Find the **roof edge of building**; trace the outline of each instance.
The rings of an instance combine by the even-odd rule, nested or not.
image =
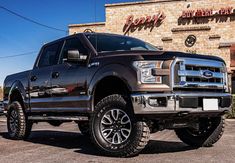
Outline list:
[[[76,24],[69,24],[68,27],[80,27],[83,26],[81,27],[88,26],[92,26],[97,25],[95,26],[100,25],[105,25],[105,22],[93,22],[95,23],[90,23]]]
[[[177,1],[175,2],[180,1],[186,1],[184,0],[160,0],[156,1],[144,1],[130,2],[115,3],[111,4],[105,4],[105,7],[109,7],[122,6],[131,5],[142,4],[157,3],[170,2]]]

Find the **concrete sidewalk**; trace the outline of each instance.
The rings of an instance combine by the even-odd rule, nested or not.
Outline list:
[[[1,115],[0,118],[0,122],[6,122],[6,117],[3,115]]]

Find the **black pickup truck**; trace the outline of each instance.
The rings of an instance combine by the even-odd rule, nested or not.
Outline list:
[[[96,33],[79,33],[54,41],[43,46],[37,58],[32,70],[7,76],[4,82],[4,110],[7,117],[8,133],[12,139],[25,139],[29,136],[33,123],[46,122],[57,127],[64,122],[75,121],[83,134],[88,135],[101,152],[107,155],[122,157],[133,156],[139,153],[147,144],[151,133],[167,129],[175,130],[176,134],[181,140],[189,145],[198,147],[205,146],[211,146],[218,141],[224,130],[224,120],[223,115],[230,110],[231,96],[229,92],[227,71],[225,63],[222,59],[214,56],[197,55],[178,52],[161,51],[150,44],[135,38],[120,35]]]

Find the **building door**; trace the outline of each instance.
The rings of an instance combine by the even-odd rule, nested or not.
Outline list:
[[[231,62],[230,66],[232,71],[232,81],[231,85],[232,89],[232,94],[235,94],[235,44],[231,46],[230,51],[230,56]]]
[[[231,66],[230,64],[231,68],[234,68],[235,70],[235,44],[233,45],[232,45],[230,49],[231,55],[230,54],[231,60]]]

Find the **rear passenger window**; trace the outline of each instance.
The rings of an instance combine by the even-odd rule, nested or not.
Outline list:
[[[58,63],[60,53],[63,42],[60,42],[55,44],[49,45],[44,48],[39,60],[38,67],[45,67],[55,65]]]

